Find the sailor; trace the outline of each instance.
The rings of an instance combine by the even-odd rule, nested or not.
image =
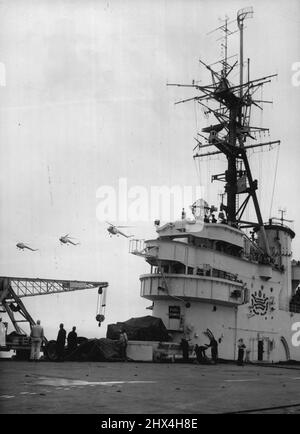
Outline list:
[[[4,322],[2,322],[2,318],[0,316],[0,347],[5,347],[6,345],[6,326]]]
[[[68,348],[69,353],[72,353],[77,347],[77,337],[76,328],[75,326],[71,329],[73,330],[69,333],[67,338]]]
[[[208,347],[206,344],[205,346],[196,344],[194,349],[198,363],[202,363],[208,360],[207,359],[205,352]]]
[[[58,359],[58,361],[63,361],[64,357],[64,351],[66,336],[66,331],[64,328],[64,324],[61,323],[60,326],[56,342],[56,348]]]
[[[37,324],[36,325],[32,325],[31,330],[30,339],[31,337],[31,349],[30,360],[35,360],[35,361],[39,360],[40,356],[40,350],[42,342],[44,337],[44,333],[43,329],[40,324],[40,320],[37,320]]]
[[[211,222],[213,223],[217,223],[217,221],[214,214],[212,214],[211,217]]]
[[[125,328],[122,328],[120,332],[121,351],[121,356],[124,361],[128,360],[127,359],[127,353],[128,337]]]
[[[206,347],[209,348],[210,346],[211,350],[211,358],[213,363],[217,363],[218,359],[218,343],[216,339],[212,337],[210,339],[210,344]]]
[[[239,366],[243,366],[244,360],[244,354],[246,347],[242,338],[241,337],[238,341],[238,364]]]
[[[187,362],[189,359],[189,345],[188,341],[190,341],[185,337],[187,336],[183,336],[181,340],[181,341],[180,345],[182,350],[183,360]]]
[[[191,206],[191,211],[195,218],[196,210],[197,207],[195,203]]]
[[[250,231],[251,239],[254,243],[255,241],[255,231]]]

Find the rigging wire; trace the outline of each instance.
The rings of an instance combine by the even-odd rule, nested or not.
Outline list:
[[[250,217],[249,218],[250,213],[249,208],[250,204],[248,202],[248,206],[246,206],[245,213],[246,220],[249,221]],[[252,166],[252,160],[251,162],[252,153],[248,153],[248,157],[249,165]]]
[[[199,183],[200,186],[201,184],[201,177],[200,173],[199,162],[197,160],[199,159],[194,159],[195,169],[198,183]]]
[[[196,104],[196,100],[194,100],[194,109],[195,125],[195,131],[196,135],[198,131],[198,122],[197,115]]]
[[[99,308],[100,295],[98,292],[97,302],[96,315],[98,314]]]
[[[201,186],[202,183],[201,182],[200,163],[201,162],[197,162],[198,159],[194,159],[196,172],[197,180],[199,185]],[[194,99],[194,109],[195,127],[195,133],[197,137],[198,129],[198,124],[197,109],[196,102]]]
[[[277,152],[276,161],[274,177],[273,188],[271,197],[271,201],[269,214],[269,218],[273,217],[272,216],[271,213],[272,215],[273,202],[275,190],[276,184],[277,173],[278,165],[279,158],[280,146],[277,147]]]
[[[264,185],[263,180],[263,172],[262,168],[263,160],[263,153],[262,153],[258,156],[259,170],[259,181],[261,186],[263,186]],[[263,125],[263,110],[261,110],[260,113],[260,125],[258,126],[262,127]],[[262,189],[263,188],[260,188],[258,193],[259,197],[259,201],[261,204]],[[260,100],[263,100],[263,87],[261,87],[260,92]]]

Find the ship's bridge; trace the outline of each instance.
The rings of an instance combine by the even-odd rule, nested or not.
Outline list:
[[[141,286],[141,296],[150,300],[169,299],[178,299],[184,301],[190,301],[194,300],[217,304],[233,306],[237,306],[242,304],[248,302],[248,292],[243,282],[214,277],[210,275],[160,274],[162,273],[153,273],[140,276]]]
[[[152,300],[173,297],[188,300],[199,300],[235,306],[246,302],[248,293],[245,282],[241,280],[237,274],[232,273],[232,256],[241,258],[245,243],[243,231],[218,223],[208,223],[202,224],[184,221],[174,222],[158,228],[159,238],[152,240],[131,240],[130,249],[131,254],[143,256],[151,266],[151,272],[140,277],[141,283],[141,295]],[[217,251],[219,255],[215,256]]]
[[[157,265],[157,262],[163,260],[179,262],[187,267],[190,266],[195,267],[201,262],[199,256],[203,257],[209,255],[206,259],[210,264],[213,260],[215,251],[230,257],[249,258],[250,245],[249,240],[241,230],[221,223],[205,223],[197,221],[182,220],[172,223],[168,223],[156,229],[160,237],[154,240],[145,240],[131,239],[129,251],[135,255],[143,256],[150,265]],[[232,264],[230,262],[226,265],[230,268]]]
[[[215,240],[233,245],[242,248],[244,247],[244,233],[239,229],[223,223],[205,223],[201,221],[193,220],[181,220],[169,223],[157,228],[157,232],[160,238],[168,237],[169,238],[175,238],[184,237],[188,234],[194,237],[210,240]]]

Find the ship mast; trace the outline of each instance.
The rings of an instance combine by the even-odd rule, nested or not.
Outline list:
[[[224,57],[221,62],[222,66],[221,72],[216,70],[201,60],[199,62],[209,70],[212,78],[212,84],[201,86],[194,83],[190,85],[178,84],[168,84],[169,86],[192,87],[199,91],[200,95],[176,102],[176,104],[194,100],[205,108],[206,112],[213,115],[218,123],[201,129],[202,133],[206,133],[209,137],[199,134],[205,141],[204,143],[197,139],[197,151],[193,158],[201,158],[218,154],[225,154],[227,161],[227,170],[223,173],[212,176],[212,181],[217,180],[225,182],[226,205],[221,204],[221,210],[226,212],[228,224],[235,227],[246,228],[254,227],[260,231],[264,240],[265,254],[271,256],[256,191],[259,183],[253,178],[247,155],[247,150],[253,148],[278,145],[281,141],[270,141],[262,143],[246,144],[248,138],[256,140],[255,134],[269,129],[250,125],[251,108],[255,106],[262,110],[261,104],[272,102],[254,99],[254,94],[265,84],[278,74],[268,75],[251,81],[249,75],[249,58],[248,62],[248,81],[244,82],[243,72],[244,52],[243,42],[244,30],[244,20],[253,16],[253,8],[245,8],[238,11],[236,20],[240,33],[239,85],[234,85],[229,79],[230,74],[237,66],[238,61],[232,65],[228,63],[227,37],[235,31],[229,31],[227,17],[224,24],[218,28],[225,32]],[[252,198],[257,220],[255,223],[241,220],[250,198]],[[210,146],[215,147],[214,151],[205,152],[201,150]],[[244,195],[241,205],[239,205],[239,195]]]

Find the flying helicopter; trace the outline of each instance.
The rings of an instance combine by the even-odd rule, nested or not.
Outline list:
[[[77,245],[81,243],[73,243],[75,242],[71,241],[72,237],[68,236],[70,235],[68,234],[65,235],[60,237],[59,239],[60,243],[64,244],[68,244]]]
[[[27,245],[21,242],[20,242],[16,244],[16,247],[20,250],[29,249],[27,250],[36,251],[39,249],[34,249]]]
[[[118,226],[111,224],[113,223],[106,222],[109,226],[107,229],[108,233],[109,232],[111,238],[113,235],[117,235],[117,236],[121,235],[127,238],[130,238],[134,236],[132,235],[127,235],[118,229],[121,228],[128,228],[132,226]]]

